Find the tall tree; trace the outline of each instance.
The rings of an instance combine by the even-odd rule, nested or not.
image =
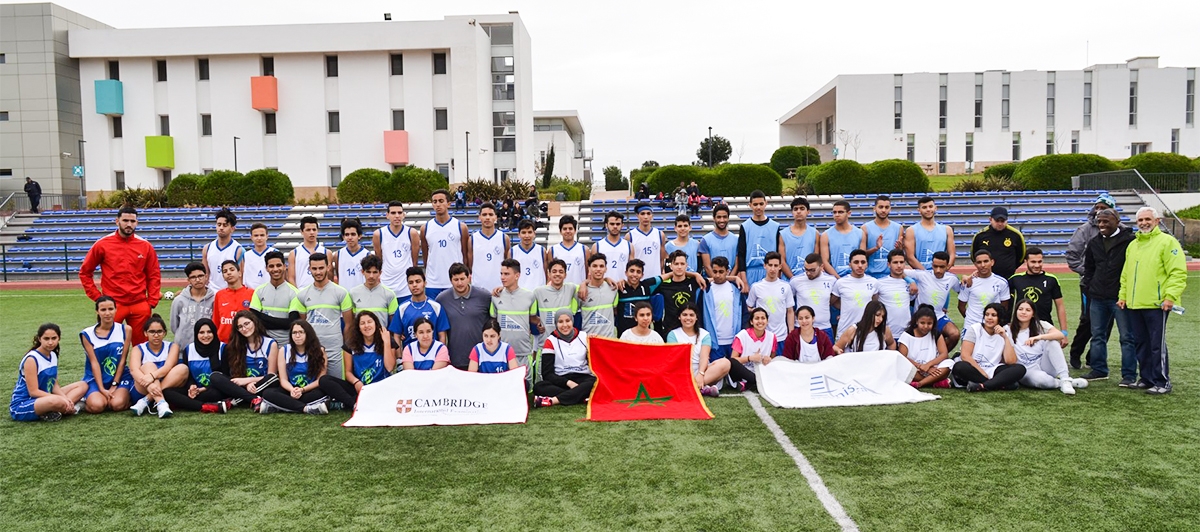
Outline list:
[[[543,184],[543,188],[549,188],[551,184],[551,179],[552,179],[555,160],[555,150],[552,144],[546,156],[542,178]]]
[[[726,139],[718,135],[714,135],[710,139],[706,137],[701,141],[700,146],[696,153],[698,160],[704,165],[714,167],[719,164],[728,161],[732,153],[732,148],[730,142]],[[710,149],[710,141],[712,145]]]
[[[605,178],[605,191],[628,190],[628,181],[624,178],[623,171],[618,167],[614,165],[603,168],[603,174]]]

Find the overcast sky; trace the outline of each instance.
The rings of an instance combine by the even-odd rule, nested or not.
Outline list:
[[[58,4],[118,28],[380,21],[386,11],[396,20],[429,20],[451,15],[497,13],[518,10],[532,38],[534,109],[578,109],[597,170],[618,162],[626,172],[650,158],[663,164],[691,162],[709,126],[733,143],[732,162],[766,162],[778,145],[777,119],[840,73],[969,72],[988,70],[1077,70],[1090,64],[1122,62],[1138,55],[1160,56],[1160,66],[1200,66],[1200,0],[1140,0],[1135,2],[1023,1],[969,3],[958,1],[822,2],[694,1],[684,2],[607,0],[600,2],[547,1],[427,1],[204,0],[191,2],[132,0],[56,0]]]

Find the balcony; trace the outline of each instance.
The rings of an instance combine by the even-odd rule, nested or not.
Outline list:
[[[384,150],[385,162],[390,165],[405,165],[409,164],[409,153],[408,132],[403,130],[391,130],[383,132],[384,136]]]
[[[173,138],[169,136],[147,136],[145,139],[146,167],[164,170],[174,169],[174,153]]]
[[[123,115],[123,88],[121,80],[96,80],[94,83],[96,110],[97,114],[112,116],[119,116]]]
[[[278,92],[277,79],[273,76],[256,76],[251,78],[252,104],[252,108],[259,111],[273,113],[278,111]]]

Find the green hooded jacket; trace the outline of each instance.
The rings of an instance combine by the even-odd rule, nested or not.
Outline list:
[[[1160,307],[1164,299],[1169,299],[1178,304],[1186,287],[1187,273],[1184,252],[1176,239],[1156,227],[1148,232],[1138,232],[1134,241],[1130,243],[1126,251],[1126,259],[1121,275],[1119,300],[1124,300],[1128,309],[1148,309]]]

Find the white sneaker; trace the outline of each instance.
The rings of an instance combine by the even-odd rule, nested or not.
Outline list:
[[[328,414],[328,409],[324,401],[316,404],[305,406],[304,413],[308,414],[319,415],[323,415]]]
[[[260,403],[258,413],[261,414],[267,414],[280,411],[280,409],[265,399]]]
[[[1073,385],[1071,379],[1061,379],[1060,382],[1060,387],[1059,387],[1063,394],[1070,395],[1075,395],[1076,392]]]
[[[149,403],[148,398],[144,397],[136,402],[130,409],[136,416],[140,416],[144,415],[149,408]]]
[[[157,403],[156,407],[158,416],[160,419],[164,419],[173,415],[173,413],[168,404],[165,400],[164,400]]]
[[[81,413],[84,409],[85,407],[85,403],[83,400],[79,400],[81,401],[77,401],[74,405],[75,413],[77,415]]]
[[[1079,388],[1080,389],[1088,387],[1089,382],[1085,379],[1080,378],[1070,379],[1075,388]]]

